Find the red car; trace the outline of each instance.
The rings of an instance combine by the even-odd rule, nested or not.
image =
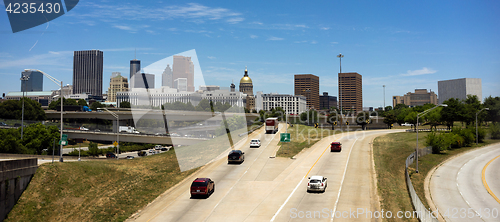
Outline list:
[[[343,145],[339,142],[332,142],[331,145],[331,152],[332,152],[336,151],[341,152],[342,146]]]
[[[192,182],[190,190],[191,196],[192,197],[199,196],[203,196],[207,197],[211,195],[214,191],[215,190],[215,186],[214,181],[213,181],[209,178],[197,178]]]

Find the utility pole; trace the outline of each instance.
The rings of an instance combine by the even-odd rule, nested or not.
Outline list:
[[[385,106],[386,108],[385,101],[385,85],[383,85],[383,93],[384,101],[384,105],[383,109],[385,112]]]
[[[341,65],[341,59],[345,56],[340,53],[336,56],[340,59],[340,69],[338,81],[339,87],[339,91],[340,111],[341,117],[340,128],[342,132],[342,121],[343,117],[342,110],[343,110],[342,103],[342,89],[341,80],[340,76],[342,72]]]

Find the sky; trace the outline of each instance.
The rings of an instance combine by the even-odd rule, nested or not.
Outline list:
[[[343,53],[342,72],[358,72],[363,77],[363,107],[378,107],[384,105],[384,84],[385,88],[385,106],[392,105],[392,96],[412,92],[416,89],[429,89],[438,93],[437,81],[460,78],[482,78],[483,97],[500,95],[500,1],[382,1],[239,1],[117,1],[113,0],[89,1],[82,0],[70,12],[49,22],[21,32],[12,33],[6,11],[0,13],[0,93],[19,92],[21,72],[25,69],[39,69],[66,84],[72,84],[73,51],[97,49],[104,52],[103,93],[107,91],[112,72],[121,72],[123,76],[128,77],[130,60],[136,57],[143,68],[174,55],[195,50],[204,81],[208,85],[228,87],[233,80],[237,87],[246,67],[253,82],[254,92],[294,94],[293,78],[295,74],[314,74],[320,77],[320,93],[326,92],[336,97],[338,93],[339,60],[336,55]],[[46,77],[43,82],[45,92],[60,88]]]

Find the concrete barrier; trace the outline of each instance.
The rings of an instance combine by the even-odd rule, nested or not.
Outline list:
[[[8,160],[0,161],[0,221],[3,221],[7,215],[12,209],[21,195],[27,187],[33,176],[36,172],[37,168],[37,158],[30,158],[28,159],[24,159]]]
[[[405,174],[408,192],[411,198],[412,204],[418,216],[418,219],[423,222],[438,222],[437,217],[437,215],[432,215],[431,213],[423,204],[421,200],[416,193],[413,186],[408,172],[408,167],[414,162],[416,155],[416,151],[408,156],[405,162]],[[427,148],[419,149],[419,157],[432,153],[432,147],[425,147]]]

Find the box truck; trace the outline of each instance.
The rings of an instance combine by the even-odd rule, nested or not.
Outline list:
[[[273,134],[277,132],[278,130],[278,119],[276,118],[267,118],[265,121],[265,129],[267,134]]]

